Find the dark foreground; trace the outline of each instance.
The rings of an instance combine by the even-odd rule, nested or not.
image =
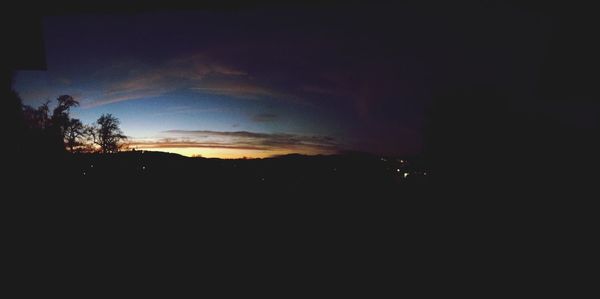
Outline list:
[[[84,268],[96,268],[120,277],[124,273],[114,273],[109,269],[125,269],[166,268],[164,274],[173,271],[192,279],[185,271],[209,267],[211,272],[208,279],[220,277],[234,267],[237,274],[255,281],[259,272],[292,272],[299,276],[310,275],[312,279],[343,282],[343,277],[327,278],[327,274],[313,269],[326,269],[356,272],[361,267],[366,275],[372,262],[378,265],[388,264],[399,257],[395,245],[399,239],[430,238],[419,233],[430,225],[419,211],[408,206],[420,201],[413,196],[426,189],[428,177],[417,160],[403,161],[359,154],[309,157],[293,155],[270,159],[252,160],[227,160],[192,158],[160,153],[128,152],[114,155],[70,155],[54,160],[44,159],[30,160],[21,170],[14,185],[18,192],[5,202],[16,241],[17,255],[30,257],[25,264],[38,263],[48,264],[47,269],[56,269],[58,261],[47,256],[69,256],[86,261]],[[376,251],[367,254],[371,263],[354,254],[360,250]],[[431,250],[420,246],[415,242],[409,251]],[[281,281],[268,283],[278,285],[286,280]],[[64,248],[71,248],[68,254]]]
[[[366,196],[371,199],[384,197],[392,199],[425,186],[428,178],[424,163],[417,159],[381,157],[357,153],[327,156],[312,156],[292,155],[263,159],[237,159],[233,160],[194,158],[159,152],[134,151],[115,154],[68,154],[56,159],[34,159],[27,161],[20,170],[23,182],[46,185],[50,188],[47,194],[55,194],[64,199],[81,199],[99,195],[113,197],[126,196],[136,198],[160,197],[164,200],[184,200],[207,201],[225,197],[241,201],[267,199],[287,200],[300,196],[305,200],[352,195]]]
[[[169,283],[207,284],[222,290],[223,297],[241,293],[266,292],[271,295],[313,294],[304,284],[328,286],[332,295],[342,290],[363,297],[382,297],[396,286],[415,288],[424,297],[480,288],[490,292],[498,279],[532,282],[523,271],[565,267],[553,258],[548,248],[560,248],[573,243],[553,244],[553,240],[580,240],[582,232],[564,231],[564,220],[546,212],[552,201],[511,197],[505,190],[500,201],[493,197],[502,190],[489,188],[474,200],[443,194],[452,191],[430,181],[435,178],[418,159],[399,160],[365,155],[348,155],[307,157],[295,155],[263,160],[228,160],[187,158],[170,154],[130,152],[116,155],[67,155],[60,159],[30,158],[16,173],[9,187],[16,190],[3,201],[4,218],[8,224],[6,239],[10,250],[6,255],[14,264],[11,277],[29,277],[33,268],[41,280],[53,282],[42,286],[46,292],[63,288],[54,281],[61,281],[60,270],[73,274],[93,272],[98,277],[146,290],[155,288],[143,283],[153,277]],[[88,275],[69,280],[67,289],[74,290],[73,284],[92,290]],[[166,295],[177,294],[177,287],[159,291]],[[32,290],[25,280],[22,290]]]
[[[431,175],[419,159],[381,157],[357,153],[328,156],[311,156],[291,155],[266,159],[245,159],[233,160],[190,158],[172,154],[136,151],[105,155],[95,154],[69,154],[53,159],[39,157],[27,160],[18,170],[13,184],[15,197],[5,202],[35,220],[46,219],[53,224],[58,219],[72,219],[68,225],[79,222],[118,227],[121,222],[144,223],[151,226],[165,224],[202,221],[221,228],[219,223],[240,227],[265,224],[272,229],[285,227],[285,223],[300,227],[312,226],[317,227],[323,222],[352,223],[359,226],[362,221],[406,221],[410,218],[418,218],[421,212],[432,213],[429,202],[425,200]],[[190,224],[185,227],[198,227]]]

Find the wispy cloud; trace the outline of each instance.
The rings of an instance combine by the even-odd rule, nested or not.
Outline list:
[[[91,108],[114,103],[145,98],[157,97],[180,88],[183,82],[179,82],[175,79],[166,75],[158,70],[148,73],[135,73],[123,79],[112,81],[106,85],[102,90],[96,93],[96,96],[85,98],[82,104],[82,108]]]
[[[104,71],[98,71],[96,76],[101,81],[105,82],[103,88],[91,96],[87,96],[82,104],[82,108],[90,108],[119,102],[160,96],[174,91],[187,89],[202,94],[219,95],[241,99],[284,101],[304,105],[311,105],[304,99],[296,95],[283,92],[258,82],[245,71],[228,64],[216,61],[203,54],[198,54],[191,56],[176,58],[155,66],[146,65],[141,63],[120,63],[116,66],[110,66]]]
[[[193,55],[180,57],[173,59],[165,63],[165,70],[173,75],[195,79],[202,79],[210,76],[217,77],[221,76],[230,77],[248,76],[247,72],[231,65],[214,59],[214,58],[202,53]]]
[[[162,89],[152,89],[132,91],[125,91],[106,95],[93,98],[86,98],[82,99],[83,104],[80,106],[83,108],[90,108],[126,101],[147,98],[157,97],[162,95],[167,92],[166,89]]]
[[[190,90],[204,94],[221,95],[230,97],[253,100],[271,100],[282,101],[294,104],[306,106],[315,106],[311,102],[304,98],[295,94],[282,92],[272,88],[250,82],[238,81],[224,81],[208,82],[202,82],[197,86],[191,87]]]
[[[245,83],[235,82],[218,82],[220,83],[204,84],[198,87],[193,87],[189,89],[202,93],[214,94],[253,99],[257,99],[267,97],[271,98],[279,96],[279,94],[273,91],[266,88],[255,85]]]
[[[150,114],[153,116],[178,115],[176,114],[193,114],[209,112],[217,112],[225,110],[222,108],[196,108],[188,106],[174,106],[176,107],[171,107],[167,108],[163,111],[158,112]]]
[[[223,65],[219,64],[216,64],[212,66],[212,71],[215,73],[224,75],[229,76],[244,76],[249,75],[244,71],[240,70]]]
[[[101,90],[95,92],[93,96],[87,96],[82,106],[84,108],[90,108],[119,102],[160,96],[176,90],[194,87],[209,78],[214,82],[225,80],[242,80],[248,73],[229,65],[213,61],[207,56],[201,54],[169,60],[159,65],[153,66],[135,62],[125,63],[120,63],[115,66],[110,66],[96,73],[97,79],[106,82]],[[255,89],[249,93],[258,94],[264,94],[269,91]],[[207,88],[220,88],[212,85]],[[238,86],[245,86],[241,82]]]

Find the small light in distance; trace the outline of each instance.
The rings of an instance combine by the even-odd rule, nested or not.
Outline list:
[[[405,178],[410,174],[405,172],[403,175],[404,177]]]

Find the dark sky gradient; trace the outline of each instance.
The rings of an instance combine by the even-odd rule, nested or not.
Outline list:
[[[313,154],[352,150],[391,155],[416,154],[422,151],[426,107],[434,93],[448,86],[501,81],[504,89],[523,98],[531,97],[549,41],[551,19],[508,5],[487,6],[482,4],[476,11],[439,6],[435,9],[414,5],[387,7],[348,7],[245,9],[226,11],[140,13],[53,16],[43,19],[48,71],[22,71],[17,74],[14,85],[26,104],[36,106],[61,94],[72,94],[82,105],[72,112],[85,123],[91,123],[103,113],[111,113],[121,120],[123,129],[136,147],[216,157],[264,156],[294,152]]]

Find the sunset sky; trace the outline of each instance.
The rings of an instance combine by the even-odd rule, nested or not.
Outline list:
[[[43,19],[47,66],[46,71],[21,71],[16,74],[14,86],[25,104],[37,106],[62,94],[70,94],[82,104],[71,113],[85,123],[93,123],[102,113],[111,113],[121,120],[121,126],[132,147],[208,157],[234,158],[241,157],[264,157],[288,153],[327,154],[349,149],[388,155],[416,154],[422,150],[425,108],[436,87],[468,80],[493,80],[513,73],[526,77],[532,69],[515,69],[523,59],[532,59],[543,34],[532,35],[539,27],[535,20],[510,10],[500,10],[489,16],[454,16],[414,7],[398,10],[373,8],[369,10],[349,8],[326,7],[321,9],[247,9],[220,11],[154,12],[138,13],[48,16]],[[511,34],[482,36],[466,28],[469,18],[475,18],[485,26],[510,19],[510,24],[500,29]],[[515,54],[524,44],[529,47],[526,52]],[[475,43],[474,36],[485,42]],[[515,39],[521,43],[506,43]]]

